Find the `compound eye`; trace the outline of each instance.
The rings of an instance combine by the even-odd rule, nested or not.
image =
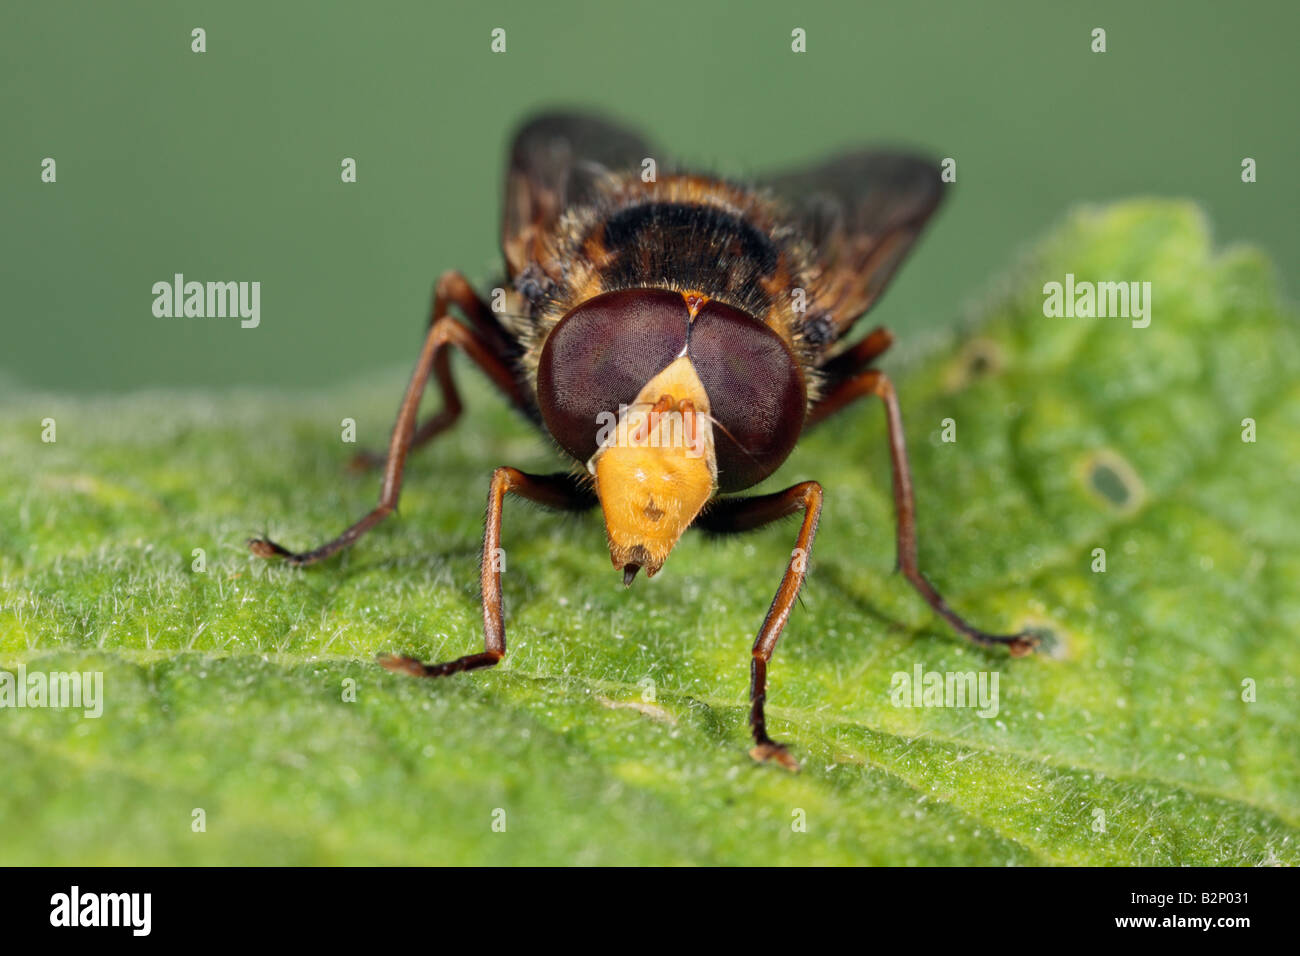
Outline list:
[[[541,356],[538,371],[538,400],[545,426],[566,451],[580,462],[587,462],[596,452],[602,412],[617,416],[620,405],[631,405],[647,383],[682,353],[686,345],[689,313],[681,294],[662,290],[633,289],[608,293],[592,298],[569,313],[549,334]]]
[[[706,390],[715,422],[714,435],[720,491],[737,491],[758,483],[781,465],[799,439],[805,416],[806,393],[803,377],[790,350],[775,332],[745,313],[717,302],[708,302],[692,322],[689,352],[693,365]]]

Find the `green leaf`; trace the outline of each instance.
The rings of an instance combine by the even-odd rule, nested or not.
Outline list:
[[[1018,267],[965,333],[902,369],[894,358],[918,495],[922,567],[955,607],[986,629],[1038,628],[1053,653],[1015,660],[962,643],[895,574],[887,448],[879,403],[855,405],[806,438],[779,480],[819,479],[827,499],[808,584],[772,662],[768,728],[803,760],[800,775],[749,761],[746,723],[749,647],[795,541],[793,523],[714,543],[688,535],[657,578],[624,589],[609,561],[599,517],[566,518],[508,501],[505,525],[508,656],[500,668],[431,682],[387,674],[372,662],[384,650],[443,660],[482,647],[476,567],[488,475],[497,464],[553,470],[554,453],[461,365],[470,411],[456,430],[412,461],[400,515],[340,559],[305,571],[264,564],[245,553],[244,538],[265,529],[290,546],[314,546],[370,507],[377,481],[347,475],[339,421],[354,417],[362,444],[382,446],[404,382],[401,374],[308,395],[255,391],[94,399],[9,393],[0,423],[0,667],[103,672],[103,717],[71,709],[0,709],[0,816],[11,822],[0,863],[521,863],[1298,864],[1300,773],[1296,758],[1300,617],[1300,385],[1300,340],[1265,258],[1249,248],[1213,252],[1201,213],[1184,203],[1138,202],[1077,213]],[[1153,321],[1045,317],[1043,283],[1083,279],[1151,281]],[[997,672],[1000,710],[894,706],[890,681],[918,666],[929,672]],[[57,442],[41,442],[43,418],[56,419]],[[940,441],[944,418],[954,420],[957,442]],[[194,548],[206,550],[206,571],[191,571]],[[1242,441],[1245,418],[1254,419],[1257,441]]]

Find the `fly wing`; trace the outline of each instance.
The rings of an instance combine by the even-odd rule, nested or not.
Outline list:
[[[566,208],[590,199],[598,181],[610,172],[635,167],[652,152],[649,144],[634,132],[597,117],[578,113],[547,113],[530,119],[516,132],[511,149],[503,215],[502,238],[503,251],[512,276],[518,275],[530,261],[538,261],[544,250],[543,238],[555,227]]]
[[[843,154],[820,165],[776,177],[764,183],[791,211],[794,224],[812,245],[814,278],[808,291],[809,311],[821,310],[830,316],[839,339],[876,302],[942,199],[944,189],[938,164],[925,157],[900,152],[863,151]]]

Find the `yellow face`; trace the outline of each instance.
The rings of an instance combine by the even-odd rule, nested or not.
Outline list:
[[[617,424],[601,442],[601,447],[588,463],[603,510],[612,560],[629,584],[638,569],[643,567],[649,577],[657,572],[676,543],[717,489],[716,460],[708,396],[688,357],[682,355],[646,384],[632,405],[620,410]]]

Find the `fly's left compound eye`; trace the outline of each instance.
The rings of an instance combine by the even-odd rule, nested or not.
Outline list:
[[[745,313],[713,300],[705,304],[691,324],[689,352],[692,363],[708,395],[715,426],[714,435],[720,491],[735,491],[750,487],[777,470],[799,439],[805,418],[806,392],[803,377],[791,352],[777,333]]]

